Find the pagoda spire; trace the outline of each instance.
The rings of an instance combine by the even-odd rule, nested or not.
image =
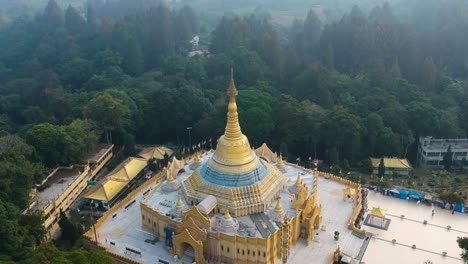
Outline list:
[[[283,209],[280,202],[280,198],[279,200],[278,198],[277,203],[274,210],[277,212],[279,212],[283,211]]]
[[[236,99],[237,94],[238,96],[238,91],[235,85],[233,74],[233,68],[231,65],[231,77],[228,89],[227,90],[227,94],[229,98],[226,129],[225,130],[225,138],[228,140],[235,140],[239,139],[242,135],[241,129],[239,124],[237,108]]]
[[[177,207],[182,207],[183,205],[183,203],[180,192],[178,195]]]
[[[225,213],[224,218],[226,219],[230,219],[231,217],[230,212],[229,214],[229,210],[227,207]]]
[[[297,179],[295,185],[295,186],[299,187],[302,186],[302,181],[300,175],[300,173],[298,173]]]
[[[172,175],[172,171],[168,169],[166,169],[166,174],[167,172],[166,178],[169,183],[171,183],[175,182],[175,181]]]

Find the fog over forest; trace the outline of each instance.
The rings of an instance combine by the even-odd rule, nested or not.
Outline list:
[[[217,139],[223,132],[226,118],[226,92],[232,64],[239,93],[238,100],[241,128],[255,148],[266,142],[290,161],[317,158],[324,161],[324,168],[368,170],[370,157],[395,156],[408,158],[416,166],[417,139],[421,136],[451,138],[466,137],[468,132],[468,6],[467,0],[287,0],[192,0],[170,1],[142,0],[0,0],[0,238],[0,259],[36,263],[39,254],[57,249],[44,248],[34,251],[44,235],[39,221],[25,220],[20,213],[27,207],[29,191],[56,166],[82,162],[86,154],[99,142],[114,143],[114,151],[125,157],[136,153],[135,144],[170,144],[180,151],[188,146],[187,127],[192,127],[191,142],[196,143]],[[61,252],[60,258],[73,258],[71,252]]]

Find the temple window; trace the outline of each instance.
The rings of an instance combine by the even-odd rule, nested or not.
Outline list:
[[[245,251],[243,249],[242,251],[242,255],[245,255]]]
[[[221,247],[221,251],[224,251],[224,248],[222,244]]]
[[[230,252],[230,248],[228,246],[227,248],[227,252],[229,253]]]

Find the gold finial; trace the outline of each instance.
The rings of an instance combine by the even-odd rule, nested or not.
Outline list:
[[[200,163],[201,161],[200,156],[198,151],[195,155],[195,159],[194,159],[196,163]]]
[[[277,212],[279,212],[283,211],[283,209],[280,202],[280,198],[279,200],[278,198],[277,203],[274,210]]]
[[[339,245],[335,251],[336,253],[341,254],[341,249]]]
[[[239,124],[237,108],[236,99],[238,92],[235,86],[233,75],[233,69],[231,66],[231,78],[229,86],[227,90],[227,94],[229,97],[228,109],[227,118],[227,123],[225,133],[225,139],[232,140],[239,139],[242,135],[241,129]]]
[[[280,155],[279,155],[277,164],[281,166],[285,165],[284,164],[283,157],[282,159],[282,155],[280,152]]]
[[[295,185],[296,186],[302,186],[302,181],[300,175],[300,173],[298,173],[297,179]]]
[[[226,208],[224,218],[226,219],[230,219],[231,217],[230,212],[229,214],[229,209]]]
[[[166,168],[166,173],[167,173],[166,177],[168,182],[171,183],[175,182],[175,181],[172,175],[171,170],[167,169]]]
[[[177,207],[182,207],[183,205],[183,203],[180,193],[178,195]]]

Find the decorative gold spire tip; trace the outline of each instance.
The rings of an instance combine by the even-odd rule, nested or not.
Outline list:
[[[283,158],[281,152],[280,155],[279,155],[277,164],[281,166],[285,165],[284,164]]]
[[[237,89],[235,85],[233,74],[233,68],[231,65],[231,76],[229,86],[227,92],[228,96],[230,97],[234,97],[238,95],[238,93]]]
[[[231,217],[230,212],[229,214],[229,209],[226,209],[224,217],[226,219],[230,219]]]
[[[166,169],[167,177],[166,177],[168,182],[171,183],[173,183],[175,181],[172,175],[172,174],[171,170]]]
[[[279,200],[278,198],[277,203],[274,210],[278,212],[281,212],[283,209],[280,202],[280,198]]]
[[[295,185],[296,186],[302,186],[302,181],[300,175],[300,173],[298,173],[297,179]]]
[[[177,207],[182,207],[183,205],[183,203],[180,192],[178,195]]]

